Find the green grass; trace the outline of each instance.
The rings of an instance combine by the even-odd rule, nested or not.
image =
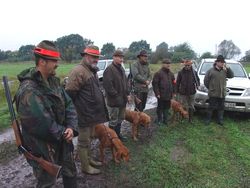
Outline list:
[[[2,76],[4,75],[8,76],[9,80],[13,80],[17,79],[17,76],[21,71],[26,69],[30,67],[34,67],[35,65],[35,63],[33,62],[24,62],[20,63],[0,63],[0,74],[1,78],[0,78],[2,81]],[[59,63],[59,67],[57,69],[57,76],[61,78],[65,77],[74,66],[80,62],[75,62],[71,64],[67,64],[62,62],[63,63]]]
[[[225,129],[213,123],[207,127],[203,125],[201,117],[197,117],[193,125],[181,124],[171,127],[162,127],[158,128],[148,144],[144,142],[142,146],[140,143],[130,142],[126,143],[131,153],[131,160],[128,164],[115,165],[111,165],[108,171],[114,180],[114,186],[125,187],[132,187],[137,185],[139,187],[216,187],[220,188],[225,187],[245,187],[249,186],[250,180],[250,133],[249,120],[243,120],[240,124],[236,124],[227,116]]]
[[[244,66],[247,72],[250,73],[250,63],[246,63],[245,65],[244,63]]]
[[[14,97],[15,93],[16,92],[19,85],[19,83],[17,79],[17,76],[19,73],[27,68],[35,66],[34,62],[24,62],[22,63],[0,63],[0,81],[2,81],[2,76],[7,76],[9,81],[14,81],[9,84],[9,85],[11,92],[12,98]],[[5,97],[3,85],[1,83],[0,86],[0,131],[10,126],[10,117]],[[61,79],[65,77],[69,72],[78,62],[73,62],[75,63],[69,64],[61,63],[57,69],[57,76],[61,78]]]

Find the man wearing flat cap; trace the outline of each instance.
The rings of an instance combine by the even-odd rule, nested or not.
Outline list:
[[[143,111],[146,105],[147,98],[149,89],[149,85],[151,82],[151,73],[149,68],[148,59],[148,55],[146,50],[143,50],[137,55],[138,61],[132,65],[131,70],[134,83],[134,89],[133,87],[136,97],[142,102],[138,103],[135,100],[135,110],[138,111]]]
[[[189,117],[189,121],[191,124],[193,120],[194,106],[194,98],[196,91],[200,84],[200,81],[196,71],[192,69],[192,61],[187,59],[183,60],[182,59],[183,68],[182,70],[178,72],[176,84],[176,88],[177,92],[180,96],[180,100],[181,102],[184,106],[187,111],[188,109]]]
[[[121,131],[121,124],[125,117],[125,109],[127,102],[130,98],[129,95],[127,78],[126,77],[124,68],[122,66],[124,55],[122,51],[118,50],[116,50],[113,55],[113,60],[112,64],[107,67],[104,72],[103,77],[103,85],[105,90],[108,108],[109,113],[110,117],[109,127],[115,130],[115,131],[120,139],[124,141],[125,138],[122,136]]]
[[[226,82],[227,78],[233,78],[234,74],[230,67],[227,67],[226,64],[224,57],[222,55],[218,55],[218,56],[212,68],[206,72],[206,74],[204,80],[204,85],[207,87],[208,91],[209,102],[209,106],[207,110],[207,117],[205,121],[205,125],[209,125],[214,110],[217,110],[217,123],[222,126],[223,125],[224,105],[225,98],[226,94]]]
[[[80,159],[82,172],[89,174],[99,174],[100,170],[95,167],[102,166],[101,162],[95,160],[91,158],[90,149],[90,142],[94,132],[94,128],[97,124],[106,122],[109,120],[108,116],[108,112],[105,103],[104,97],[102,92],[99,86],[99,82],[97,74],[97,63],[100,56],[100,52],[98,47],[93,45],[88,45],[81,54],[83,58],[81,62],[70,72],[68,81],[65,89],[72,99],[75,105],[77,112],[79,121],[78,152]]]
[[[36,66],[23,71],[18,75],[18,79],[20,82],[20,86],[16,94],[16,102],[17,110],[22,126],[23,144],[30,153],[37,157],[40,157],[49,162],[53,161],[53,163],[62,166],[62,175],[64,187],[68,187],[77,188],[77,172],[73,157],[73,149],[72,138],[78,136],[78,124],[76,111],[72,101],[65,91],[61,86],[59,78],[56,77],[56,69],[58,66],[60,55],[59,51],[53,42],[46,40],[44,40],[35,47],[34,52]],[[35,161],[27,158],[28,163],[33,167],[33,171],[37,181],[36,187],[52,187],[56,181],[56,177],[52,176]]]
[[[168,124],[168,115],[172,98],[175,92],[175,78],[173,73],[171,72],[170,67],[171,61],[168,59],[164,59],[162,62],[162,67],[159,71],[154,74],[152,84],[155,95],[157,99],[157,121],[158,125]]]

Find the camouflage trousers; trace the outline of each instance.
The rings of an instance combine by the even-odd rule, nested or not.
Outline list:
[[[54,157],[54,162],[57,164],[62,166],[61,172],[62,176],[72,178],[77,176],[77,172],[73,156],[73,144],[66,143],[65,141],[62,142],[61,151],[57,152],[55,152]],[[44,169],[39,166],[35,166],[37,167],[33,167],[33,172],[37,180],[37,184],[36,187],[39,188],[46,188],[53,187],[53,184],[54,186],[56,182],[56,178],[48,174]]]
[[[110,116],[109,126],[114,127],[118,124],[122,123],[122,122],[125,118],[125,107],[109,107],[108,105],[109,118]]]
[[[194,95],[180,95],[180,101],[183,105],[186,110],[190,109],[194,110],[195,109],[194,106]]]

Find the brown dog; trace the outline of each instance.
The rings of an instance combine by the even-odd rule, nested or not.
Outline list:
[[[113,158],[115,162],[115,163],[119,163],[121,159],[127,162],[129,159],[129,151],[127,147],[123,145],[123,144],[113,129],[111,129],[103,124],[99,124],[95,126],[95,137],[99,139],[100,143],[99,147],[100,151],[100,160],[102,163],[106,163],[104,161],[104,149],[106,148],[110,148],[112,152]]]
[[[172,121],[173,122],[175,122],[176,118],[176,115],[181,116],[181,118],[186,118],[186,120],[189,116],[188,112],[185,110],[184,109],[181,103],[173,99],[171,101],[171,107],[173,112]],[[179,119],[180,121],[180,118]]]
[[[147,128],[148,128],[148,132],[149,130],[151,121],[151,117],[145,113],[143,112],[133,111],[126,109],[125,114],[125,120],[130,121],[128,122],[132,123],[132,136],[133,140],[137,141],[138,139],[138,128],[141,124],[142,125]]]

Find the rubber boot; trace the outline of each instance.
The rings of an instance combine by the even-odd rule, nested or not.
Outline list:
[[[218,120],[218,123],[219,125],[223,126],[223,120],[224,110],[218,110],[217,114],[218,112],[217,116]]]
[[[102,162],[94,160],[90,155],[91,152],[89,148],[88,150],[88,156],[89,154],[88,158],[89,156],[89,162],[91,166],[99,167],[102,166]]]
[[[161,110],[158,110],[157,108],[157,123],[156,121],[157,125],[161,126],[163,122],[162,114]]]
[[[63,182],[64,188],[77,188],[77,179],[75,175],[75,177],[71,177],[63,176]]]
[[[188,109],[189,117],[189,123],[191,123],[192,125],[193,121],[193,116],[194,110],[191,108]]]
[[[168,125],[168,119],[169,109],[165,109],[163,113],[163,124]]]
[[[90,165],[88,154],[88,149],[86,148],[82,148],[78,150],[81,163],[81,169],[83,173],[85,173],[93,175],[100,174],[101,172],[100,170],[95,168]]]
[[[211,120],[212,114],[212,110],[211,109],[207,109],[207,116],[205,120],[205,125],[209,125]]]
[[[102,162],[98,161],[93,160],[95,159],[89,158],[89,161],[90,165],[98,167],[102,166]]]
[[[118,137],[121,141],[126,141],[126,138],[125,137],[121,135],[121,123],[118,123],[114,128],[115,131]]]

